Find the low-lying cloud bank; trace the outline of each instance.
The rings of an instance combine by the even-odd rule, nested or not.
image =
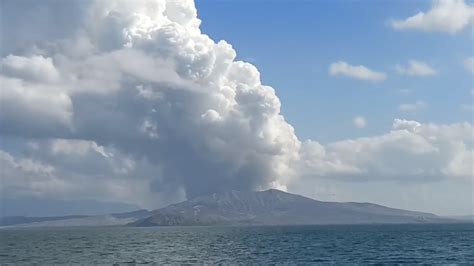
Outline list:
[[[325,145],[309,140],[303,146],[302,161],[304,165],[301,169],[311,175],[316,175],[343,178],[384,179],[383,178],[409,181],[414,180],[426,181],[446,178],[461,179],[468,181],[472,180],[473,144],[473,126],[468,123],[462,123],[447,125],[423,124],[413,121],[396,119],[393,124],[392,129],[389,133],[379,136],[340,141]]]
[[[446,125],[424,124],[415,121],[395,120],[391,131],[383,135],[324,144],[311,140],[301,142],[280,112],[280,102],[273,88],[262,84],[256,66],[236,60],[236,51],[225,41],[215,42],[199,30],[200,23],[193,1],[164,1],[102,1],[78,4],[75,27],[57,25],[68,30],[57,39],[22,40],[29,33],[14,35],[25,46],[21,49],[5,47],[1,61],[0,132],[3,141],[0,162],[2,170],[2,196],[35,195],[103,199],[134,203],[151,208],[181,199],[215,191],[275,188],[283,189],[306,178],[331,178],[350,181],[382,179],[416,181],[451,180],[455,182],[473,182],[473,127],[469,122]],[[381,80],[386,77],[381,74],[368,73],[370,79]]]

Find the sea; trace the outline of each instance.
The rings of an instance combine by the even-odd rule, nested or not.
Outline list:
[[[171,264],[278,264],[359,263],[363,264],[382,263],[398,264],[409,263],[474,264],[474,224],[419,224],[415,225],[331,225],[309,226],[230,226],[208,227],[151,227],[147,228],[125,227],[79,227],[0,229],[0,264],[69,264],[73,263],[86,264],[138,264],[142,263]]]

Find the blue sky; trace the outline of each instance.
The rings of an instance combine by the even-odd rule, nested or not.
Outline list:
[[[303,139],[310,138],[325,142],[355,137],[375,135],[389,130],[394,118],[414,119],[421,122],[448,123],[473,120],[471,112],[462,109],[459,105],[472,103],[470,90],[474,87],[472,77],[463,67],[462,61],[473,54],[472,41],[472,26],[452,34],[441,32],[402,31],[393,29],[390,25],[390,19],[404,19],[422,11],[430,10],[431,1],[313,1],[296,2],[286,1],[196,1],[198,15],[202,21],[201,30],[217,41],[223,39],[232,44],[240,59],[254,64],[258,67],[264,84],[274,87],[282,103],[282,111],[287,119],[295,128],[298,136]],[[329,64],[340,60],[345,61],[352,65],[363,65],[373,70],[384,72],[389,77],[381,83],[328,75]],[[425,77],[399,75],[395,70],[395,64],[406,65],[409,59],[425,62],[437,71],[436,75]],[[424,101],[428,107],[415,113],[406,113],[396,110],[400,104],[412,103]],[[367,118],[367,128],[355,129],[351,121],[356,114]],[[411,90],[405,94],[400,90]]]

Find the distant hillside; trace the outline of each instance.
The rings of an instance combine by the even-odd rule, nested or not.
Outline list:
[[[32,217],[18,216],[0,217],[0,226],[5,226],[18,224],[22,224],[37,223],[55,221],[59,220],[78,219],[87,217],[88,216],[76,215],[74,216],[65,216],[43,217]]]
[[[174,226],[197,225],[237,225],[241,224],[262,225],[296,225],[319,224],[355,224],[378,223],[426,223],[453,222],[454,220],[439,217],[433,214],[395,209],[369,203],[351,203],[323,202],[277,190],[271,189],[266,191],[256,192],[249,192],[233,191],[213,194],[196,198],[153,211],[151,216],[130,224],[134,226]]]
[[[0,197],[0,217],[22,216],[29,217],[40,217],[63,216],[75,216],[79,215],[83,216],[100,215],[111,213],[121,213],[139,210],[138,206],[122,203],[97,201],[93,200],[66,200],[50,199],[37,197],[15,198],[6,198]]]
[[[345,203],[317,201],[309,198],[272,189],[265,191],[256,192],[246,191],[232,191],[202,196],[153,211],[141,210],[129,212],[100,215],[83,215],[52,217],[26,217],[20,216],[0,218],[0,227],[47,227],[70,226],[115,226],[120,225],[143,226],[178,226],[207,225],[299,225],[322,224],[379,224],[386,223],[390,224],[411,223],[439,223],[466,222],[466,220],[439,217],[433,214],[395,209],[369,203],[359,203],[349,202]]]
[[[117,213],[101,215],[81,216],[68,216],[46,217],[29,217],[17,216],[0,218],[0,227],[53,227],[76,226],[109,226],[124,225],[150,216],[150,212],[146,210],[139,210],[125,213]]]
[[[454,219],[467,222],[474,222],[474,215],[463,215],[461,216],[446,216],[447,218]]]

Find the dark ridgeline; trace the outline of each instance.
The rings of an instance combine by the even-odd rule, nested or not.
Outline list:
[[[152,211],[140,210],[129,212],[98,215],[82,216],[40,217],[0,217],[0,227],[38,227],[69,226],[115,226],[119,225],[140,226],[190,226],[197,225],[201,226],[210,225],[306,225],[329,224],[392,224],[473,222],[466,220],[445,218],[428,213],[417,212],[391,208],[369,203],[361,203],[349,202],[345,203],[317,201],[309,198],[273,189],[258,192],[246,191],[233,191],[218,193],[202,196]]]
[[[131,223],[132,226],[178,226],[201,225],[297,225],[324,224],[344,224],[397,223],[429,223],[450,222],[454,221],[442,218],[433,214],[395,209],[369,203],[358,203],[350,202],[344,203],[319,201],[273,189],[264,191],[254,192],[233,191],[202,196],[153,211],[151,216]]]

